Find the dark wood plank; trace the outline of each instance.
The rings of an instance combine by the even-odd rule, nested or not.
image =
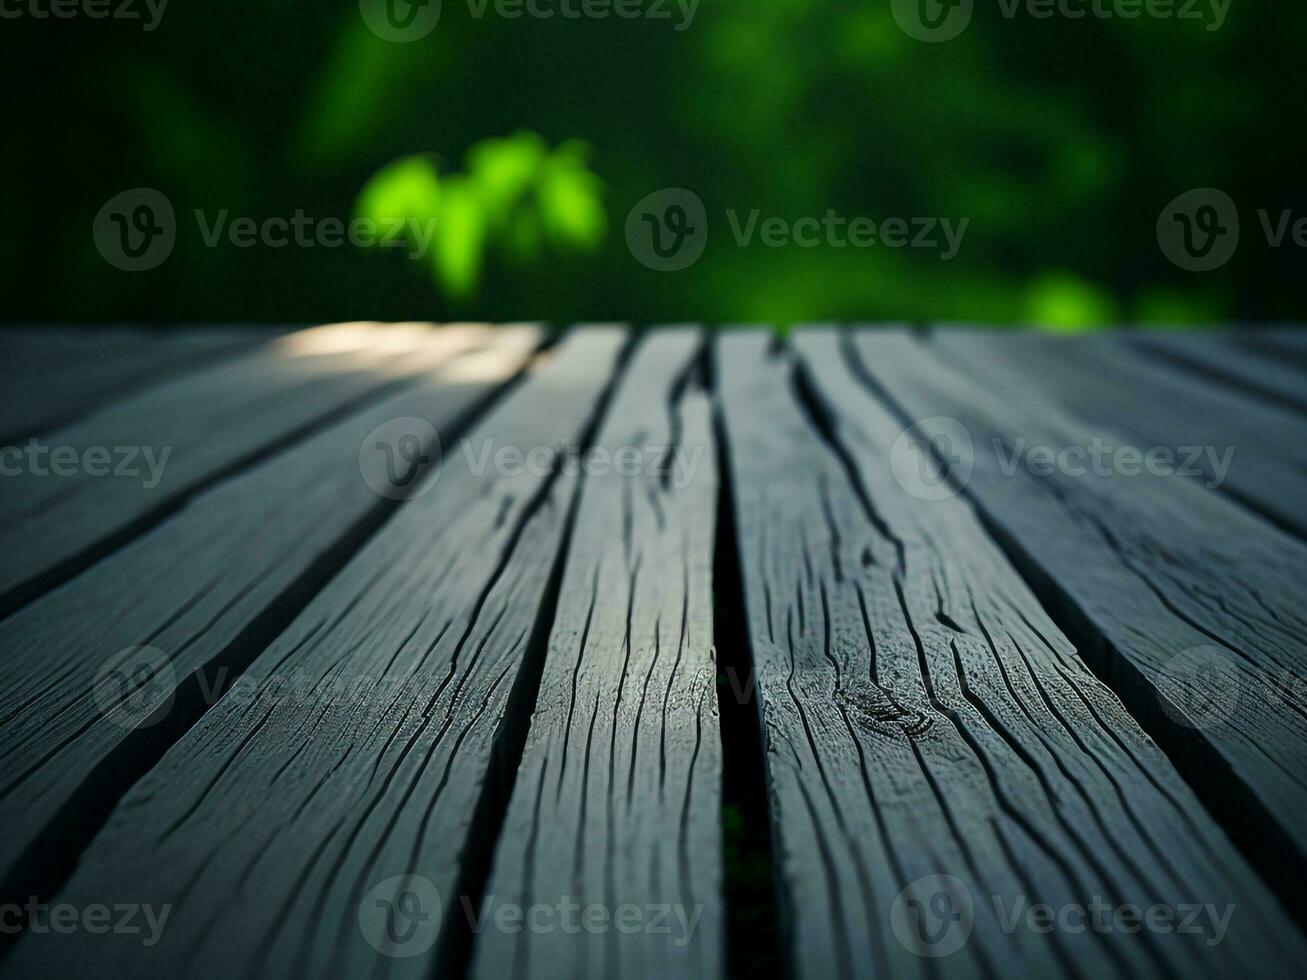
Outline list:
[[[723,972],[721,800],[722,765],[713,649],[712,570],[717,480],[709,402],[699,374],[702,337],[695,329],[656,332],[635,354],[596,442],[596,468],[586,476],[534,715],[482,912],[491,917],[501,905],[549,908],[554,929],[539,932],[486,929],[477,936],[473,978],[714,977]],[[601,909],[609,924],[593,934],[579,928],[590,907]],[[570,930],[563,929],[564,902],[573,906]],[[625,919],[620,933],[613,920],[620,910]],[[622,473],[605,461],[624,461]]]
[[[144,328],[121,324],[90,327],[59,324],[41,325],[11,325],[0,328],[0,355],[7,380],[15,376],[7,374],[14,368],[35,368],[54,373],[61,363],[79,363],[147,347],[152,334]]]
[[[113,405],[68,428],[42,436],[37,443],[48,452],[59,451],[79,462],[91,450],[110,457],[107,475],[74,462],[69,475],[52,474],[49,455],[37,466],[17,465],[18,473],[0,478],[0,505],[7,519],[0,526],[0,612],[12,609],[126,540],[202,486],[290,442],[398,382],[410,380],[430,364],[414,354],[446,347],[453,353],[484,342],[486,328],[444,328],[434,332],[423,325],[391,326],[358,324],[323,327],[291,334],[251,355],[158,385]],[[136,468],[136,475],[116,475],[121,463]]]
[[[61,364],[74,367],[146,347],[150,335],[145,330],[128,326],[108,326],[98,330],[60,325],[24,326],[0,328],[0,369],[7,384],[20,381],[24,370],[38,370],[52,376]]]
[[[1121,340],[1154,357],[1192,372],[1196,377],[1215,382],[1262,397],[1274,403],[1301,411],[1307,411],[1307,389],[1302,368],[1272,355],[1262,354],[1241,344],[1237,332],[1221,331],[1213,334],[1186,332],[1146,332],[1122,335]]]
[[[1286,969],[1307,946],[1159,751],[1083,664],[961,498],[923,502],[898,485],[887,463],[902,426],[854,377],[833,331],[796,333],[802,376],[759,335],[723,338],[719,363],[747,613],[763,726],[791,971],[797,976],[1162,975],[1220,976],[1272,962]],[[1219,947],[1190,936],[1005,929],[998,908],[1090,906],[1097,895],[1114,904],[1235,903],[1242,915]],[[941,900],[959,921],[915,919],[914,900],[930,911]]]
[[[1242,329],[1238,331],[1238,341],[1253,351],[1291,363],[1302,369],[1307,369],[1307,329],[1300,326],[1289,327]]]
[[[548,627],[539,623],[547,585],[555,578],[577,480],[573,468],[544,469],[494,457],[495,452],[580,445],[614,370],[625,332],[607,329],[577,334],[553,350],[546,366],[481,420],[458,447],[448,447],[431,491],[408,501],[255,662],[240,685],[215,706],[126,797],[79,863],[60,900],[171,903],[172,913],[160,943],[145,949],[132,936],[23,936],[5,967],[67,976],[90,961],[106,977],[242,976],[429,976],[436,937],[460,929],[459,878],[471,840],[486,829],[482,803],[508,726],[525,724],[532,692],[516,686],[526,652]]]
[[[997,353],[979,347],[965,363],[900,333],[869,331],[858,334],[854,346],[869,377],[913,425],[913,440],[950,439],[955,474],[995,534],[1092,665],[1161,744],[1205,802],[1286,901],[1300,909],[1306,845],[1298,824],[1307,807],[1307,707],[1302,680],[1307,636],[1303,589],[1307,579],[1307,548],[1240,505],[1187,479],[1157,476],[1028,466],[1013,458],[1014,446],[1086,449],[1103,430],[1087,426],[1038,394],[1039,385]]]
[[[1001,359],[1013,371],[1019,370],[1026,387],[1058,405],[1086,426],[1102,433],[1106,444],[1120,450],[1122,443],[1109,441],[1122,433],[1141,454],[1164,450],[1175,454],[1170,461],[1158,456],[1159,466],[1229,494],[1280,525],[1307,536],[1307,425],[1300,414],[1202,380],[1142,356],[1112,335],[1070,338],[1026,333],[996,335],[972,330],[944,330],[934,334],[934,343],[966,365],[981,356]]]
[[[175,517],[0,624],[0,715],[6,736],[0,750],[0,819],[7,830],[0,842],[0,880],[5,898],[50,887],[118,797],[234,678],[305,602],[304,592],[323,582],[391,508],[385,458],[364,443],[374,429],[393,419],[422,418],[431,426],[410,429],[430,455],[430,431],[446,433],[522,366],[540,340],[539,331],[527,328],[498,335],[491,347],[457,358],[441,343],[409,353],[415,365],[428,365],[422,383],[356,413],[250,471],[197,497]],[[411,468],[418,454],[399,452],[399,470]]]
[[[0,446],[67,423],[123,394],[251,349],[271,338],[267,331],[220,329],[192,329],[169,334],[124,328],[79,328],[48,327],[0,331],[0,435]]]

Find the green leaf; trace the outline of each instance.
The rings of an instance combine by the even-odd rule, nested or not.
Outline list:
[[[520,132],[508,138],[482,140],[468,152],[469,175],[488,215],[498,222],[506,221],[509,214],[529,192],[547,155],[547,149],[542,139],[534,133]]]
[[[416,155],[400,159],[388,165],[371,178],[358,195],[354,209],[356,216],[369,218],[380,223],[412,218],[423,223],[438,219],[441,194],[440,183],[434,160],[426,155]]]
[[[545,234],[556,245],[589,251],[597,246],[604,236],[606,221],[600,193],[600,183],[596,177],[573,159],[564,156],[551,159],[541,175],[537,193]]]
[[[448,179],[445,185],[440,216],[436,229],[433,257],[433,269],[436,280],[448,295],[457,299],[467,299],[475,294],[480,284],[486,229],[485,217],[479,199],[464,176]]]
[[[589,144],[572,139],[550,151],[541,136],[522,130],[509,137],[481,140],[467,152],[467,172],[441,178],[432,155],[414,155],[395,160],[371,178],[357,196],[355,213],[388,228],[401,221],[425,229],[434,221],[434,241],[430,257],[433,281],[442,293],[456,300],[468,300],[478,293],[490,249],[523,269],[539,264],[547,251],[576,252],[593,250],[603,239],[607,223],[600,179],[588,169]]]

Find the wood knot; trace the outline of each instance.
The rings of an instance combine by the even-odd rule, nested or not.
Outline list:
[[[861,726],[888,735],[900,734],[913,740],[922,738],[934,724],[934,717],[922,711],[903,705],[888,691],[874,684],[859,684],[856,688],[842,688],[836,691],[835,700],[851,718]]]

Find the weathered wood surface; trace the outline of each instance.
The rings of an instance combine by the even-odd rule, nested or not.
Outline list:
[[[48,454],[44,462],[0,479],[0,504],[8,517],[0,531],[0,610],[8,611],[138,532],[142,522],[175,506],[188,493],[340,416],[353,405],[427,369],[433,352],[465,350],[485,341],[486,329],[468,327],[431,329],[423,325],[381,327],[358,324],[315,328],[286,336],[245,357],[169,381],[112,404],[67,428],[42,435],[37,441]],[[56,451],[74,460],[66,476],[49,472]],[[97,454],[96,470],[108,456],[110,471],[107,476],[81,464],[89,452]],[[136,474],[118,472],[124,467],[134,467]]]
[[[1239,342],[1254,350],[1279,358],[1300,368],[1307,368],[1307,331],[1300,327],[1295,329],[1279,328],[1242,329],[1238,331]]]
[[[0,446],[64,424],[122,394],[207,365],[220,358],[232,356],[272,338],[268,330],[210,329],[165,333],[123,328],[32,327],[0,331]]]
[[[6,830],[0,841],[0,901],[36,893],[56,882],[121,793],[208,707],[285,624],[390,509],[385,458],[364,444],[370,432],[393,419],[419,417],[447,436],[478,404],[521,369],[540,340],[539,330],[523,328],[498,334],[483,350],[456,357],[448,345],[435,342],[408,355],[428,371],[412,388],[372,404],[272,459],[199,495],[171,520],[0,623],[0,719],[6,736],[0,747],[0,819]],[[422,454],[435,452],[421,426]],[[416,461],[401,455],[396,464],[406,472]]]
[[[1301,973],[1307,744],[1303,409],[1307,333],[1243,331],[1197,337],[1113,336],[1070,339],[803,329],[784,342],[754,329],[716,338],[709,358],[695,328],[656,330],[627,357],[624,330],[581,331],[537,355],[538,332],[359,325],[315,329],[174,363],[146,346],[207,348],[208,332],[144,338],[135,331],[0,332],[0,377],[51,380],[61,431],[13,416],[50,446],[172,445],[177,453],[152,497],[86,477],[0,479],[10,518],[0,536],[0,977],[468,976],[718,976],[743,972],[763,922],[776,929],[789,976],[1281,976]],[[1097,442],[1113,447],[1233,446],[1237,457],[1222,487],[1198,475],[1074,469],[1056,453]],[[12,905],[32,899],[80,910],[142,902],[166,918],[158,935],[41,930],[11,935]],[[722,802],[772,834],[732,836]],[[1163,915],[1163,925],[1100,920],[1134,907]],[[88,379],[84,400],[61,401],[70,379]],[[156,373],[123,373],[128,351]]]
[[[449,446],[429,492],[407,501],[247,671],[241,684],[211,710],[126,797],[81,860],[61,899],[78,904],[118,899],[173,905],[161,942],[143,952],[137,936],[23,936],[5,968],[64,976],[93,961],[100,976],[429,976],[434,945],[461,929],[460,872],[484,824],[483,800],[492,790],[510,730],[528,708],[531,677],[518,689],[525,659],[547,627],[538,617],[563,547],[578,476],[572,470],[478,462],[482,450],[554,448],[580,445],[611,380],[626,335],[619,330],[595,330],[564,340],[541,372],[490,412],[468,435],[468,452]]]
[[[547,908],[552,930],[509,933],[487,928],[477,936],[473,978],[712,977],[723,974],[721,756],[713,649],[712,570],[717,483],[710,404],[703,386],[700,331],[683,329],[658,332],[636,351],[603,425],[592,470],[586,475],[531,728],[486,892],[483,915],[492,916],[501,904]],[[580,927],[592,906],[627,917],[622,929],[591,934]]]
[[[791,968],[797,976],[1040,975],[1060,970],[1126,976],[1168,973],[1219,976],[1269,960],[1288,966],[1307,946],[1164,758],[1078,657],[960,498],[922,502],[899,485],[884,464],[903,428],[854,378],[833,333],[799,333],[803,382],[763,335],[724,338],[718,360],[735,492],[741,563],[764,730]],[[1210,948],[1196,937],[1005,932],[996,904],[1088,905],[1095,895],[1140,905],[1233,902],[1250,911],[1241,940]],[[947,910],[961,921],[929,921],[943,880],[954,883]],[[971,938],[945,959],[921,958],[945,951],[954,928]]]
[[[1157,458],[1162,465],[1207,486],[1235,496],[1247,506],[1301,535],[1307,536],[1307,424],[1299,411],[1274,405],[1142,359],[1114,336],[1069,338],[1019,333],[990,338],[975,331],[954,329],[934,334],[934,347],[954,353],[960,363],[1001,359],[1009,372],[1020,374],[1031,393],[1053,402],[1086,426],[1123,435],[1144,455],[1167,449],[1174,459]]]
[[[1307,412],[1307,389],[1300,369],[1269,351],[1261,351],[1244,343],[1238,331],[1222,331],[1210,336],[1205,334],[1144,332],[1122,336],[1121,341],[1146,354],[1200,378],[1242,391],[1252,393],[1275,404]]]
[[[1299,827],[1307,802],[1307,709],[1303,684],[1307,631],[1303,599],[1307,573],[1307,548],[1238,503],[1185,477],[1098,471],[1065,472],[1056,466],[1027,465],[1033,447],[1087,447],[1106,430],[1086,425],[1043,397],[1029,373],[984,350],[973,350],[965,361],[902,333],[864,331],[853,341],[861,366],[899,408],[922,444],[944,435],[955,473],[997,537],[1080,645],[1083,654],[1171,756],[1208,806],[1288,902],[1300,908],[1307,847]],[[1125,432],[1105,431],[1114,446],[1131,442]],[[1027,459],[1012,455],[1018,440],[1025,440]],[[967,446],[957,446],[956,425],[963,425]]]

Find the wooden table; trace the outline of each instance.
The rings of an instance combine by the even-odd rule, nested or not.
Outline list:
[[[0,825],[0,977],[543,977],[884,976],[1287,976],[1302,971],[1307,797],[1307,332],[1262,330],[1062,337],[953,329],[721,330],[343,324],[305,329],[16,328],[0,333],[3,528],[0,532]]]

